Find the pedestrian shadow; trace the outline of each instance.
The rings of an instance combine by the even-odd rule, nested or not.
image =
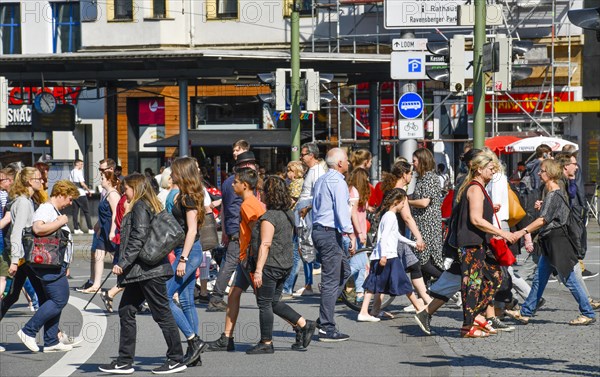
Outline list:
[[[535,372],[546,372],[553,375],[558,372],[562,372],[568,374],[569,372],[584,376],[598,376],[599,366],[586,366],[578,364],[567,364],[569,360],[562,360],[547,358],[541,358],[537,357],[533,358],[522,357],[518,358],[492,358],[470,354],[472,355],[450,356],[440,355],[424,356],[432,360],[424,362],[404,361],[402,363],[416,366],[433,368],[451,365],[453,367],[463,367],[468,372],[470,368],[484,367],[487,369],[496,371],[503,369],[517,369],[524,375]],[[563,365],[567,370],[560,371],[556,368],[557,365]],[[476,374],[483,373],[480,371],[471,370]]]

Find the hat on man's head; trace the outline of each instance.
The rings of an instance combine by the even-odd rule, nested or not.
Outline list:
[[[473,158],[482,152],[482,150],[480,149],[471,149],[465,153],[462,157],[461,159],[464,163],[468,164]]]
[[[254,154],[252,151],[245,151],[237,156],[237,158],[235,162],[235,166],[237,166],[244,163],[255,163],[256,161]]]

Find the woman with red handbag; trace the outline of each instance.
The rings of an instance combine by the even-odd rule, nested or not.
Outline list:
[[[490,329],[486,319],[481,315],[493,301],[496,290],[500,287],[502,277],[499,265],[490,263],[486,259],[492,237],[501,238],[513,243],[519,238],[514,234],[503,230],[493,225],[494,208],[485,191],[485,186],[489,183],[499,166],[499,162],[495,154],[490,151],[483,151],[472,159],[468,176],[457,192],[457,208],[458,212],[457,231],[457,241],[461,263],[462,279],[461,290],[463,305],[463,326],[461,330],[461,337],[477,338],[489,336]]]

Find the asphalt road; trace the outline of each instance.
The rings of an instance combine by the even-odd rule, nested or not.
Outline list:
[[[571,327],[566,323],[578,315],[577,305],[568,291],[557,283],[549,283],[545,296],[547,302],[528,326],[516,324],[516,331],[484,339],[463,339],[458,336],[463,311],[450,304],[440,310],[432,320],[435,336],[423,336],[411,315],[402,311],[408,300],[397,297],[390,308],[397,318],[376,323],[357,323],[356,314],[341,303],[336,308],[339,330],[352,336],[350,341],[332,344],[313,341],[306,352],[297,352],[290,349],[295,337],[289,325],[277,317],[274,330],[275,355],[248,356],[243,352],[259,340],[258,310],[253,295],[249,292],[243,295],[242,306],[235,334],[236,352],[203,353],[203,366],[189,369],[180,375],[233,376],[349,376],[360,375],[383,376],[461,376],[506,375],[544,376],[567,375],[600,376],[600,327],[599,323],[586,327]],[[61,327],[70,334],[84,336],[85,342],[69,353],[31,354],[15,335],[31,316],[23,297],[0,323],[0,342],[7,350],[0,354],[0,376],[96,376],[98,364],[108,363],[118,354],[119,314],[105,314],[101,300],[97,296],[84,312],[83,307],[91,296],[72,291],[70,301],[61,318]],[[138,315],[138,336],[136,350],[136,375],[147,375],[164,361],[166,346],[158,327],[149,314]],[[89,236],[78,236],[76,240],[76,259],[72,266],[72,288],[82,285],[89,272]],[[205,305],[197,305],[201,336],[204,340],[213,340],[219,337],[224,325],[224,313],[207,313]],[[600,229],[591,223],[588,229],[588,254],[585,261],[591,271],[600,271]],[[289,301],[293,307],[307,318],[314,319],[318,314],[319,296],[313,296]],[[585,281],[594,299],[600,297],[600,276]],[[111,277],[106,286],[114,284],[115,279]],[[37,343],[42,344],[41,333]]]

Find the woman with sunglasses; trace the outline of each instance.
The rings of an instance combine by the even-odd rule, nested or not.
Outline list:
[[[580,284],[574,271],[574,266],[578,264],[577,253],[570,241],[566,227],[570,211],[567,199],[558,182],[563,178],[563,173],[560,163],[551,159],[547,159],[542,162],[538,174],[545,187],[547,194],[541,205],[540,216],[530,224],[517,233],[520,237],[540,229],[538,243],[541,248],[541,254],[539,259],[536,273],[533,280],[530,293],[519,311],[506,311],[508,315],[527,325],[535,312],[553,270],[557,270],[559,280],[567,287],[579,305],[580,315],[568,324],[577,326],[590,325],[596,321],[595,313],[589,301],[584,289]]]

